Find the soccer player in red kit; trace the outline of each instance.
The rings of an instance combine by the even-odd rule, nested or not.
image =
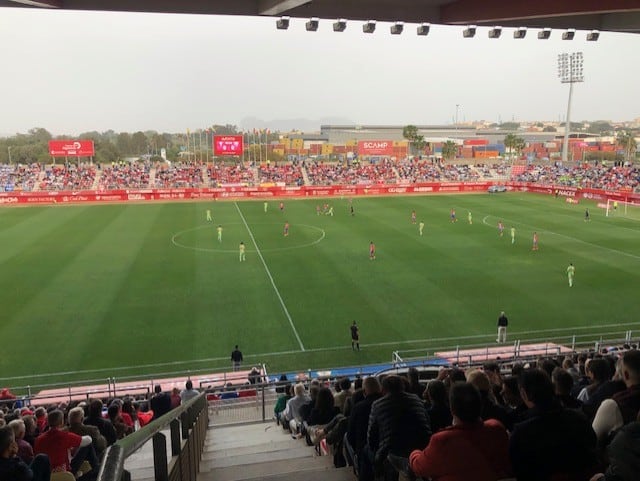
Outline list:
[[[375,256],[376,249],[375,245],[371,240],[369,248],[369,254],[370,260],[375,260],[376,258],[376,254]]]
[[[284,227],[284,231],[283,233],[285,237],[289,235],[289,223],[287,222],[286,221]]]
[[[414,209],[411,214],[411,220],[412,224],[416,224],[416,213]]]
[[[498,229],[500,238],[501,237],[503,236],[504,229],[504,225],[501,220],[500,222],[499,220],[498,225]]]
[[[537,232],[534,232],[533,237],[533,245],[532,250],[537,251],[538,249],[538,236]]]
[[[279,208],[281,211],[282,213],[284,210],[284,204],[285,203],[281,202],[280,201]]]
[[[451,221],[452,223],[457,221],[456,216],[456,214],[455,209],[451,209],[450,215]]]

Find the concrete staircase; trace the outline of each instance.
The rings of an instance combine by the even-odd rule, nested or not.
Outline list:
[[[257,480],[280,481],[290,481],[294,479],[303,479],[307,481],[356,481],[351,467],[334,469],[331,456],[317,456],[314,449],[306,445],[303,439],[295,440],[274,422],[214,428],[208,431],[200,471],[197,481],[253,481]]]
[[[99,185],[103,170],[96,169],[96,173],[91,187],[90,190],[97,190]]]
[[[301,165],[300,167],[305,186],[309,186],[312,185],[308,175],[307,171],[305,167]]]
[[[152,167],[149,172],[149,187],[152,188],[156,187],[155,183],[156,173],[156,168],[154,167]]]

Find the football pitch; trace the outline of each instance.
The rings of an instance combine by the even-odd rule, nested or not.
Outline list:
[[[638,289],[640,285],[640,222],[620,217],[607,218],[593,203],[566,204],[563,198],[521,193],[373,198],[354,198],[354,216],[350,215],[348,198],[286,200],[283,213],[272,199],[265,213],[262,201],[56,206],[0,209],[0,301],[2,305],[0,375],[3,385],[38,384],[34,374],[55,373],[50,379],[90,379],[228,367],[230,351],[238,343],[245,356],[245,366],[264,361],[271,372],[390,361],[392,350],[418,348],[428,339],[493,334],[498,313],[504,309],[510,320],[510,332],[637,322]],[[360,327],[361,352],[351,351],[349,326],[355,319]],[[317,215],[316,206],[326,202],[333,206],[335,216]],[[576,270],[574,287],[568,287],[566,270],[571,261]],[[423,237],[411,220],[412,210],[425,225]],[[246,244],[246,262],[239,262],[238,243]],[[369,260],[369,242],[376,243],[376,260]],[[539,234],[539,250],[532,251],[533,231]],[[458,221],[450,222],[450,208],[456,208]],[[584,222],[584,208],[591,209],[591,222]],[[497,222],[505,223],[504,236],[498,236]],[[222,227],[222,242],[217,242],[217,225]],[[516,227],[515,244],[511,242],[510,227]],[[289,236],[282,235],[285,222],[290,224]],[[213,222],[206,221],[206,209],[212,210]]]

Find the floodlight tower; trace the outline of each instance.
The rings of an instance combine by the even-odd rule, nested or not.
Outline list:
[[[558,55],[558,76],[562,83],[570,83],[567,109],[567,113],[565,121],[565,131],[562,154],[562,160],[565,164],[568,159],[568,149],[570,126],[570,120],[571,104],[573,88],[573,83],[584,82],[583,67],[583,52],[575,52],[570,54],[566,53]]]

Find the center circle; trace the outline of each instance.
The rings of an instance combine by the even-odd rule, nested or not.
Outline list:
[[[188,234],[205,229],[210,229],[212,233],[212,244],[217,243],[216,236],[215,224],[205,224],[196,227],[180,231],[172,235],[171,241],[174,246],[185,249],[203,252],[237,253],[239,248],[229,249],[210,247],[200,247],[197,245],[193,245],[185,238]],[[323,228],[315,226],[303,224],[292,224],[292,230],[302,228],[308,229],[318,233],[318,237],[314,240],[303,244],[272,248],[259,248],[260,252],[272,252],[299,249],[313,246],[321,242],[325,238],[326,234]],[[254,244],[251,240],[251,236],[249,236],[249,242],[244,242],[247,247],[247,252],[256,252]],[[242,226],[246,230],[243,223],[235,222],[237,223],[228,223],[223,226],[223,229],[229,226]],[[270,225],[282,227],[282,224],[272,223],[255,223],[251,225]]]

